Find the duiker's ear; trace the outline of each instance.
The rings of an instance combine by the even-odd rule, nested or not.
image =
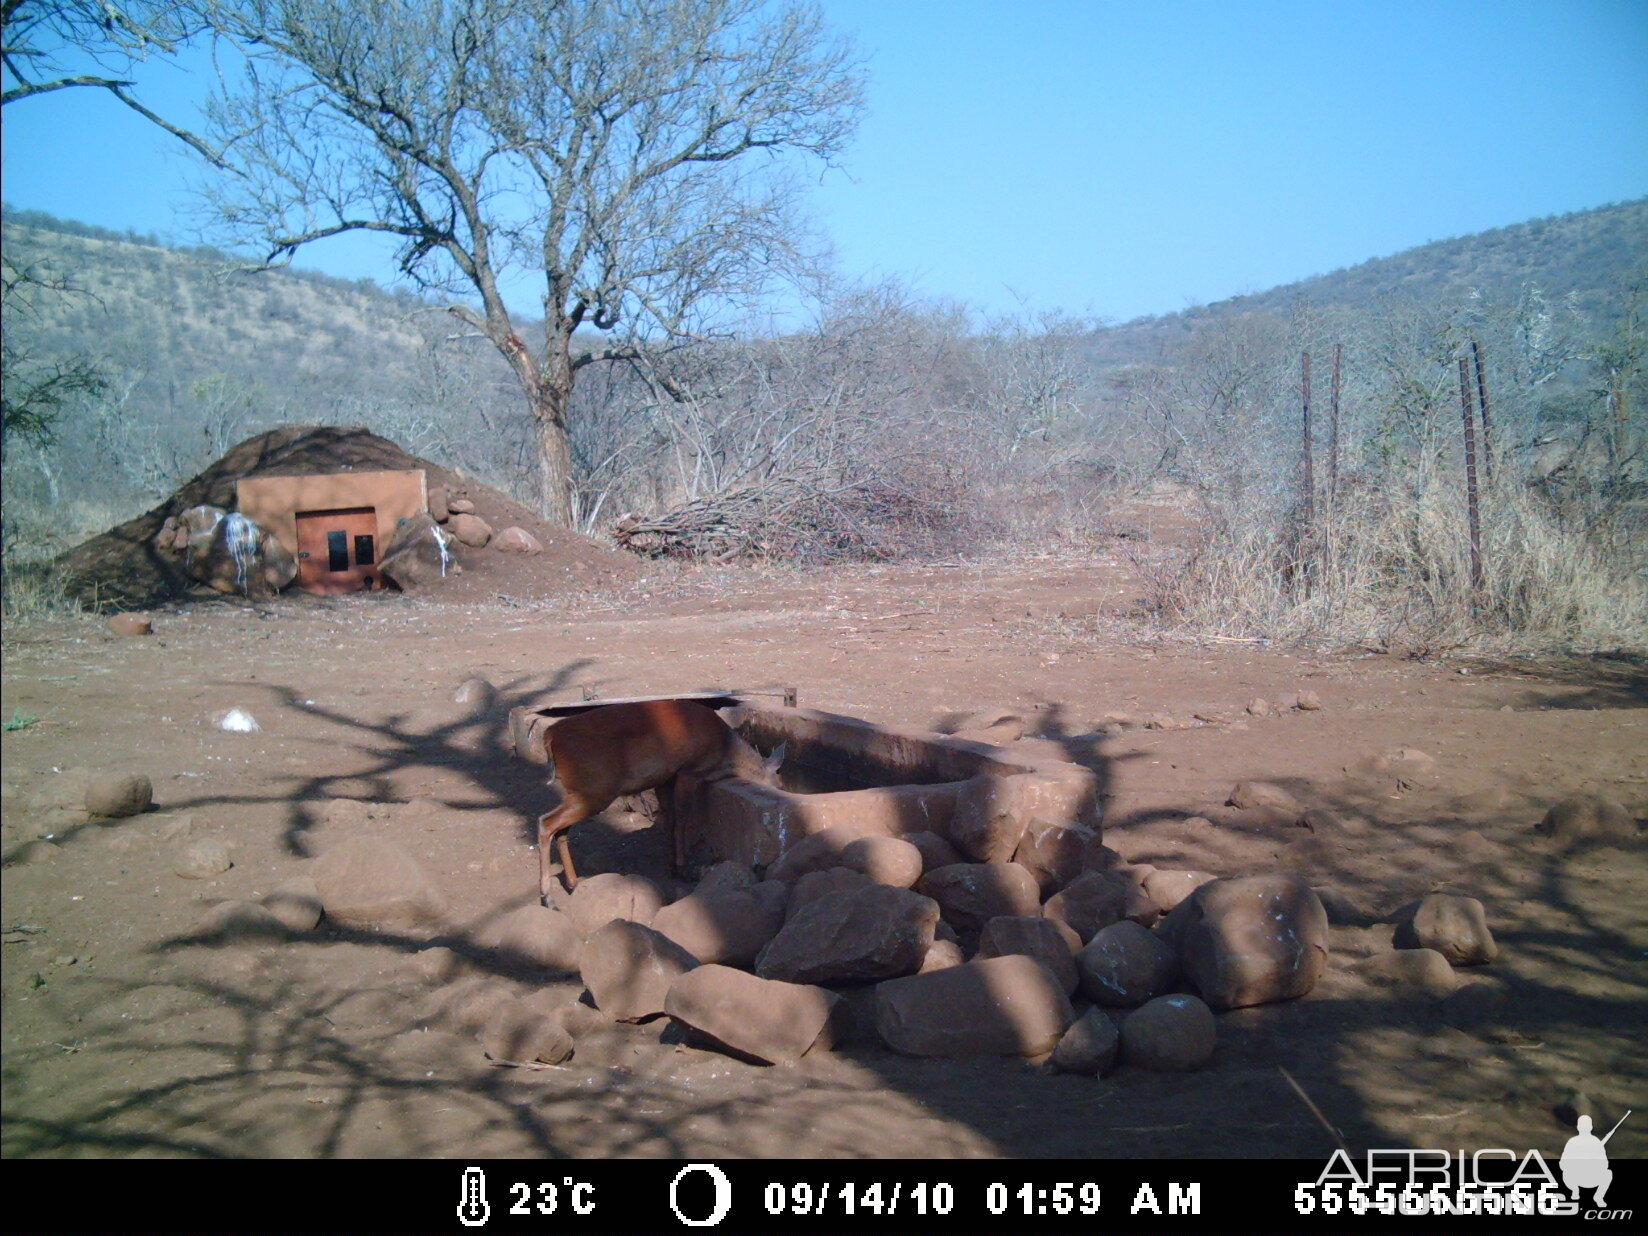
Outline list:
[[[781,743],[764,762],[764,767],[769,774],[775,774],[779,769],[786,753],[787,743]]]

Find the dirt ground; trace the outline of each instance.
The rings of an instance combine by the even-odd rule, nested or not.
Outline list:
[[[6,626],[2,714],[5,852],[50,829],[37,805],[64,769],[131,770],[153,778],[156,807],[127,821],[62,827],[49,860],[3,871],[3,1153],[20,1156],[1325,1156],[1335,1143],[1292,1086],[1295,1081],[1350,1147],[1538,1148],[1552,1162],[1573,1129],[1557,1109],[1583,1091],[1604,1127],[1632,1107],[1610,1155],[1648,1154],[1648,899],[1644,847],[1560,853],[1533,829],[1551,803],[1572,792],[1606,792],[1648,816],[1648,672],[1640,660],[1419,661],[1355,650],[1318,654],[1217,640],[1145,639],[1124,621],[1137,587],[1113,544],[1082,556],[809,571],[644,567],[601,582],[568,574],[511,593],[188,602],[156,611],[153,637],[117,639],[91,616]],[[1106,842],[1131,860],[1233,876],[1286,866],[1340,901],[1329,974],[1306,999],[1221,1015],[1217,1055],[1204,1072],[1171,1076],[1124,1067],[1097,1081],[1014,1060],[918,1061],[860,1043],[786,1067],[758,1067],[680,1044],[658,1024],[592,1033],[563,1067],[495,1068],[464,1021],[481,992],[500,985],[550,1003],[576,999],[579,985],[436,961],[536,894],[531,822],[550,803],[538,769],[500,753],[508,706],[591,690],[604,696],[795,685],[804,706],[938,729],[983,706],[1021,710],[1044,746],[1096,769],[1107,783]],[[304,855],[362,831],[387,836],[413,852],[452,902],[449,925],[428,933],[317,932],[224,944],[198,936],[200,916],[219,901],[257,897],[300,869]],[[1350,963],[1391,943],[1390,912],[1435,889],[1480,897],[1501,949],[1497,963],[1463,974],[1481,1000],[1399,998],[1355,979]],[[1273,779],[1335,817],[1314,829],[1249,827],[1218,810],[1234,782]],[[656,867],[667,848],[654,833],[596,820],[573,832],[580,871]],[[186,838],[226,841],[235,865],[208,881],[179,879],[172,858]],[[1435,771],[1399,781],[1360,773],[1365,758],[1402,746],[1434,756]],[[1246,716],[1248,702],[1318,693],[1321,711]],[[496,685],[497,703],[475,713],[452,698],[471,675]],[[225,733],[213,720],[231,707],[253,714],[261,732]],[[1112,712],[1142,723],[1094,734]]]

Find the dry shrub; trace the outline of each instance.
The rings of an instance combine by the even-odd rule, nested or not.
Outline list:
[[[1297,513],[1261,496],[1221,503],[1204,499],[1188,548],[1165,556],[1131,555],[1146,584],[1147,605],[1153,619],[1171,627],[1249,637],[1401,644],[1429,654],[1469,645],[1551,645],[1642,646],[1648,643],[1648,583],[1639,572],[1642,544],[1605,543],[1566,523],[1536,493],[1507,486],[1485,495],[1482,518],[1484,587],[1479,594],[1472,589],[1462,487],[1456,478],[1434,469],[1416,468],[1369,485],[1346,485],[1337,503],[1321,505],[1314,526],[1305,528]]]

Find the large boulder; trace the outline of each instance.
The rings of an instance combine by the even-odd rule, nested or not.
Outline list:
[[[182,555],[185,573],[219,592],[265,600],[292,582],[297,573],[297,560],[270,532],[242,513],[232,513],[213,505],[195,506],[167,520],[154,540],[158,548]]]
[[[1079,878],[1086,869],[1098,865],[1098,851],[1102,849],[1100,832],[1085,825],[1064,823],[1035,816],[1029,821],[1012,856],[1013,861],[1029,870],[1036,877],[1043,897],[1048,896]]]
[[[1638,830],[1631,813],[1617,800],[1608,796],[1590,794],[1570,796],[1552,806],[1537,827],[1537,831],[1566,846],[1628,842],[1637,839]]]
[[[841,998],[825,988],[764,979],[724,965],[707,964],[685,973],[672,984],[665,1001],[665,1012],[675,1021],[737,1053],[770,1063],[793,1062],[812,1049],[832,1047],[835,1036],[830,1022]]]
[[[1329,951],[1327,914],[1313,890],[1288,875],[1273,874],[1213,881],[1201,887],[1170,914],[1162,929],[1164,938],[1176,944],[1185,973],[1207,1003],[1217,1009],[1229,1009],[1296,998],[1310,992],[1325,967]]]
[[[326,919],[340,926],[360,928],[408,927],[440,920],[448,907],[445,898],[412,856],[393,842],[373,837],[355,837],[340,842],[311,862],[309,873],[320,896]]]
[[[90,815],[107,818],[123,818],[139,814],[147,810],[152,803],[153,791],[150,779],[146,775],[127,773],[106,773],[91,777],[85,792],[85,806]]]
[[[962,784],[948,828],[948,839],[967,857],[977,862],[1006,862],[1012,858],[1030,821],[1031,806],[1025,792],[1027,785],[1024,775],[1003,776],[981,775]]]
[[[378,571],[406,592],[410,593],[440,582],[459,572],[450,535],[439,526],[428,512],[421,512],[413,516],[399,520],[389,542],[385,547],[378,564]]]
[[[1397,949],[1431,949],[1441,954],[1453,966],[1491,963],[1498,955],[1497,945],[1487,924],[1484,907],[1479,900],[1457,894],[1433,893],[1422,899],[1410,915],[1404,917],[1397,927],[1393,942]]]
[[[848,869],[859,872],[874,882],[898,888],[910,888],[922,876],[923,862],[921,851],[906,841],[897,838],[871,835],[858,838],[848,843],[840,852],[840,863]]]
[[[501,918],[480,936],[480,943],[494,953],[504,965],[526,969],[576,974],[580,970],[581,935],[571,916],[557,909],[538,905],[526,905]]]
[[[756,973],[762,977],[802,984],[864,983],[917,972],[933,940],[940,909],[934,901],[917,893],[865,881],[836,895],[816,898],[790,913],[785,925],[757,957]]]
[[[1179,975],[1179,961],[1173,951],[1161,938],[1134,921],[1122,920],[1099,930],[1074,959],[1083,994],[1098,1004],[1110,1007],[1136,1007],[1171,991]]]
[[[1002,916],[988,919],[981,932],[977,956],[981,958],[1019,954],[1030,956],[1042,962],[1058,979],[1068,994],[1074,994],[1079,983],[1075,955],[1082,945],[1075,933],[1063,923],[1037,916]]]
[[[1201,1068],[1211,1059],[1217,1036],[1216,1020],[1207,1004],[1191,995],[1179,993],[1161,996],[1136,1009],[1123,1020],[1120,1027],[1120,1053],[1123,1063],[1157,1071],[1193,1071]]]
[[[730,966],[749,967],[782,927],[785,917],[781,902],[750,889],[723,889],[694,893],[661,908],[652,916],[651,927],[683,947],[702,963],[723,963]]]
[[[876,1028],[884,1043],[906,1055],[944,1057],[982,1055],[1040,1056],[1053,1051],[1075,1018],[1061,982],[1042,963],[1020,953],[969,962],[879,984],[876,990]]]
[[[1131,876],[1121,871],[1090,871],[1049,899],[1043,909],[1043,916],[1067,923],[1085,943],[1101,929],[1126,917],[1148,924],[1160,915],[1157,906]]]
[[[582,936],[587,937],[615,918],[645,925],[649,925],[664,903],[663,895],[656,885],[643,877],[614,872],[584,876],[565,901],[565,908]]]
[[[765,877],[792,885],[808,874],[843,866],[843,855],[850,845],[865,835],[863,831],[848,825],[838,825],[801,838],[786,849],[780,857],[767,868]]]
[[[651,928],[623,919],[612,919],[584,940],[580,956],[580,974],[598,1009],[618,1021],[639,1021],[664,1013],[667,993],[679,977],[698,966],[697,960],[683,948]]]
[[[461,543],[472,548],[483,548],[492,539],[493,531],[491,527],[484,519],[473,513],[453,511],[446,525],[447,530]]]
[[[965,934],[980,931],[988,920],[1001,916],[1034,917],[1041,913],[1039,889],[1035,877],[1026,869],[1013,862],[981,862],[957,864],[927,872],[917,884],[916,890],[937,902],[946,921]]]
[[[536,555],[543,552],[541,543],[530,533],[518,526],[511,526],[506,528],[493,539],[491,543],[494,550],[501,552],[528,555]]]
[[[1116,1025],[1102,1008],[1094,1007],[1070,1026],[1053,1052],[1050,1062],[1057,1071],[1089,1076],[1102,1075],[1114,1066],[1119,1050],[1119,1033]]]

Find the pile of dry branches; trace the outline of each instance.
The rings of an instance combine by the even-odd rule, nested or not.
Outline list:
[[[957,507],[878,478],[834,488],[792,478],[775,478],[753,485],[694,499],[657,515],[625,514],[612,529],[613,540],[621,547],[646,557],[678,557],[723,561],[770,558],[812,562],[882,560],[954,549],[962,531]]]

